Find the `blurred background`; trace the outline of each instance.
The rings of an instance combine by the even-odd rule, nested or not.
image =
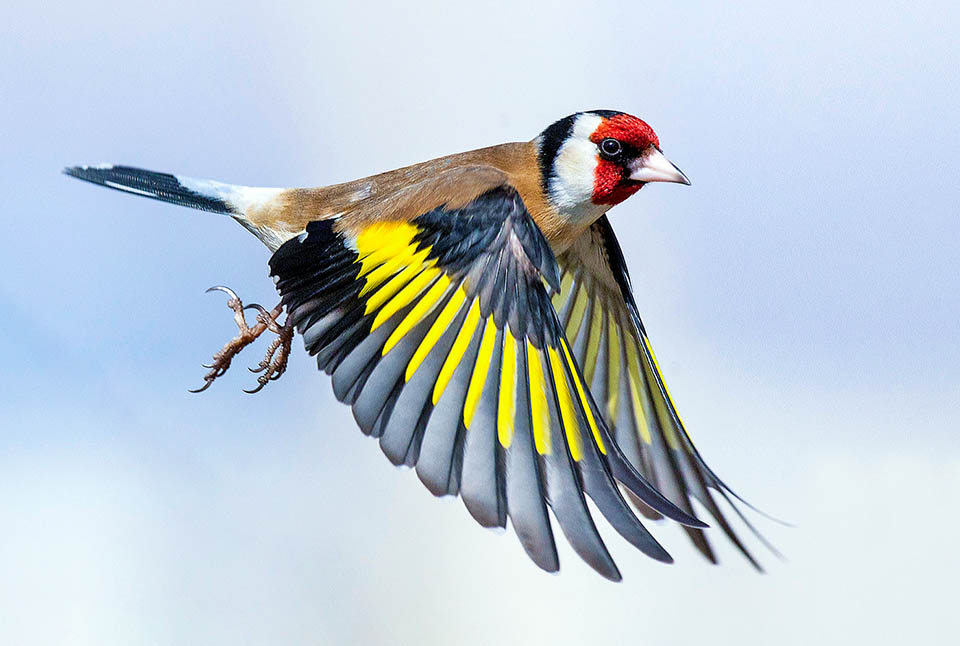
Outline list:
[[[11,644],[599,643],[677,644],[944,643],[960,629],[955,600],[960,487],[960,255],[957,7],[956,3],[745,3],[738,6],[622,2],[482,3],[466,8],[449,3],[112,3],[92,2],[8,6],[0,27],[0,184],[3,197],[0,259],[0,643]],[[213,284],[229,284],[248,302],[275,303],[264,247],[231,220],[84,185],[59,174],[64,165],[114,162],[255,186],[309,186],[343,181],[461,150],[533,137],[554,119],[592,107],[621,109],[647,119],[694,186],[654,185],[610,214],[628,260],[642,314],[683,417],[711,466],[747,500],[798,525],[793,530],[753,517],[789,560],[785,564],[758,548],[769,573],[758,576],[722,538],[715,540],[722,566],[704,563],[674,525],[652,527],[678,562],[667,567],[646,558],[600,523],[626,581],[613,585],[592,572],[560,539],[561,574],[549,577],[529,562],[515,537],[479,529],[456,499],[435,500],[409,471],[395,469],[359,430],[297,341],[288,374],[256,396],[245,395],[264,343],[247,350],[209,391],[197,396],[205,360],[236,332],[222,296],[202,293]]]

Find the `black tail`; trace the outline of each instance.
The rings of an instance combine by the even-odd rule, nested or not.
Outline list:
[[[238,215],[239,211],[224,199],[233,187],[229,185],[207,180],[198,180],[121,165],[104,165],[100,166],[78,166],[65,168],[63,172],[69,176],[114,189],[191,208],[223,214]]]

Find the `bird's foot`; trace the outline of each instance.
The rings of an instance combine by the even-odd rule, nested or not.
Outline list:
[[[265,357],[256,368],[250,368],[251,372],[262,373],[258,378],[258,386],[244,392],[253,393],[259,392],[268,382],[278,380],[286,370],[293,336],[293,327],[288,323],[281,325],[276,321],[283,312],[282,303],[270,311],[256,303],[245,306],[234,291],[224,286],[215,286],[206,291],[222,291],[228,295],[227,305],[234,313],[234,320],[238,328],[238,334],[213,356],[212,363],[203,365],[210,370],[204,377],[204,385],[190,392],[202,392],[228,370],[234,357],[267,330],[274,333],[278,336],[269,346]],[[248,326],[244,314],[245,309],[258,309],[257,323],[253,326]]]
[[[277,336],[268,347],[265,357],[256,368],[249,368],[250,372],[261,373],[258,378],[258,386],[250,390],[244,390],[251,394],[258,392],[269,382],[279,379],[286,370],[293,337],[293,325],[288,321],[282,326],[278,325],[276,320],[282,310],[282,305],[278,305],[273,311],[269,312],[257,303],[250,306],[258,309],[258,325],[263,324]]]

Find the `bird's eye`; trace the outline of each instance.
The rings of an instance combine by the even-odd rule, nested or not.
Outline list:
[[[601,141],[599,146],[601,155],[608,160],[612,160],[618,158],[622,153],[622,145],[618,140],[611,138],[606,138]]]

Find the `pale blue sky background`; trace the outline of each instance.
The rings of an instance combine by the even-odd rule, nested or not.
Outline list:
[[[0,28],[0,180],[3,226],[0,244],[0,643],[75,644],[589,643],[603,639],[640,644],[947,643],[960,629],[956,608],[960,481],[960,261],[957,6],[953,3],[748,3],[739,8],[667,3],[433,4],[178,2],[147,5],[93,2],[7,7]],[[623,109],[645,118],[659,132],[664,151],[692,178],[693,187],[652,186],[610,214],[628,259],[642,312],[683,415],[710,465],[751,501],[800,525],[792,530],[757,521],[791,559],[783,565],[761,551],[771,573],[759,577],[720,540],[721,568],[704,563],[673,526],[654,527],[678,562],[668,567],[648,560],[608,530],[605,534],[626,582],[608,584],[561,545],[562,573],[548,577],[528,562],[515,538],[478,529],[458,501],[435,501],[411,473],[394,469],[359,431],[297,342],[289,374],[257,396],[244,395],[259,346],[207,393],[191,396],[209,356],[234,332],[222,298],[202,294],[208,285],[227,283],[248,300],[274,301],[265,248],[227,219],[97,189],[58,175],[63,165],[111,161],[253,185],[316,185],[346,180],[459,150],[532,137],[555,118],[590,107]]]

